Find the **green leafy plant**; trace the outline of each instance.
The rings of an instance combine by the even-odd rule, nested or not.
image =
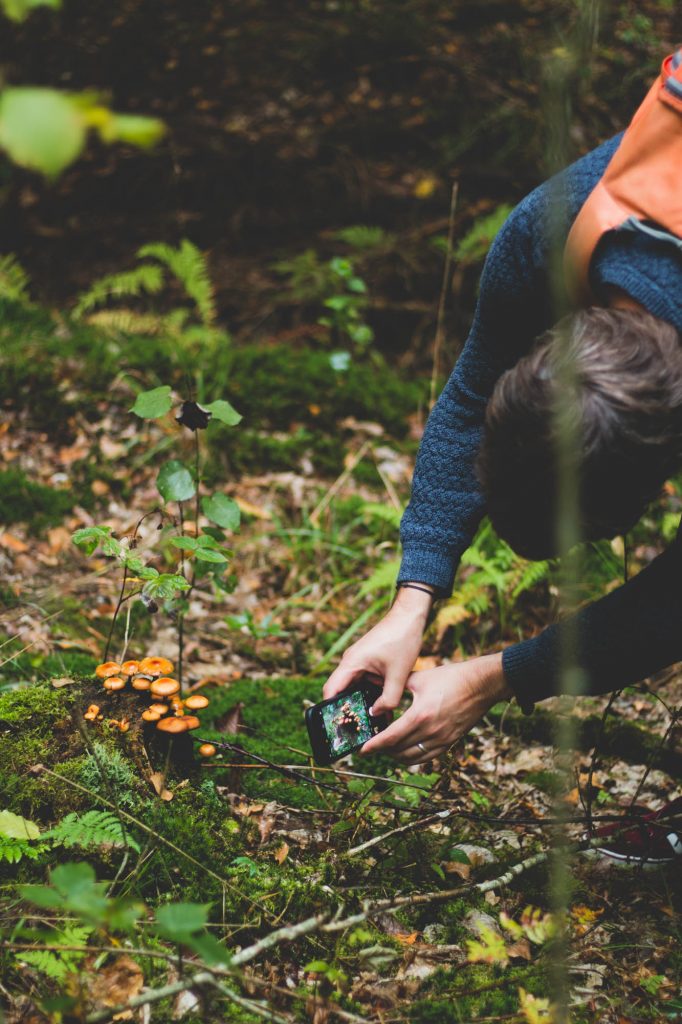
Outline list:
[[[24,306],[30,306],[29,287],[29,276],[25,270],[14,255],[8,254],[0,257],[0,298]]]
[[[296,302],[310,302],[322,305],[326,311],[316,320],[319,324],[328,328],[334,341],[340,345],[350,344],[361,351],[370,345],[374,337],[373,329],[365,322],[365,314],[368,303],[368,291],[366,283],[357,273],[352,261],[345,257],[335,257],[322,263],[314,250],[307,250],[297,257],[275,263],[273,268],[288,279],[287,288],[289,297]]]
[[[188,239],[183,239],[177,247],[162,243],[148,243],[137,250],[138,265],[130,270],[103,276],[78,297],[72,313],[75,318],[98,326],[109,333],[129,333],[165,336],[179,344],[182,352],[206,351],[207,347],[225,345],[229,342],[229,335],[218,326],[214,289],[205,255]],[[175,306],[167,313],[149,306],[144,309],[138,308],[139,304],[157,296],[175,285],[180,286],[190,305]],[[133,299],[138,305],[130,305]]]
[[[80,814],[70,813],[49,830],[41,831],[36,823],[4,809],[0,814],[0,860],[16,863],[23,858],[36,859],[48,851],[58,848],[71,848],[76,846],[84,849],[107,848],[128,848],[139,853],[139,845],[124,828],[119,818],[112,813],[93,810]]]
[[[191,432],[194,444],[194,460],[191,468],[179,459],[166,460],[159,468],[156,484],[162,505],[142,515],[131,537],[116,539],[110,527],[97,525],[77,530],[71,537],[88,557],[99,551],[115,561],[122,570],[122,582],[103,658],[107,660],[118,616],[124,604],[138,596],[149,612],[156,612],[162,603],[177,617],[180,654],[178,672],[182,682],[182,652],[184,637],[184,620],[187,604],[180,601],[182,594],[186,598],[195,586],[199,572],[209,572],[220,589],[229,589],[229,585],[220,579],[231,559],[232,551],[226,544],[226,531],[235,532],[240,526],[240,510],[236,502],[223,492],[201,495],[201,456],[199,433],[213,422],[235,427],[242,417],[226,399],[220,399],[202,406],[191,400],[182,401],[175,417],[177,424]],[[147,563],[137,552],[138,531],[148,516],[158,516],[160,535],[164,545],[163,557],[176,556],[172,571],[163,571]],[[143,420],[158,420],[168,415],[174,403],[172,389],[166,384],[138,394],[130,411]],[[207,302],[210,296],[203,294],[201,280],[197,278],[194,285],[197,302]],[[185,510],[189,501],[193,510],[193,532],[187,532]],[[177,516],[168,511],[169,506],[177,506]],[[211,525],[202,527],[201,514]]]

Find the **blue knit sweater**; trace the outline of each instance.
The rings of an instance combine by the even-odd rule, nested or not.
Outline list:
[[[479,298],[469,337],[451,376],[429,418],[417,458],[411,500],[401,523],[403,558],[399,579],[431,583],[444,595],[451,592],[457,566],[486,510],[474,470],[487,402],[500,375],[528,351],[535,337],[554,323],[548,276],[550,249],[548,219],[560,220],[560,234],[564,238],[582,205],[602,175],[622,139],[619,134],[528,195],[511,214],[492,245],[483,270]],[[589,692],[601,693],[636,681],[682,657],[682,535],[638,577],[579,613],[580,659],[589,679]],[[602,238],[592,261],[590,279],[597,301],[607,285],[620,287],[649,311],[682,331],[682,255],[672,244],[629,232],[611,232]],[[537,700],[558,692],[558,627],[550,627],[537,637],[506,649],[502,661],[508,682],[522,701]]]

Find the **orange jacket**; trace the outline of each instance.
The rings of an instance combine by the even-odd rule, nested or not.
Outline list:
[[[589,268],[594,251],[603,233],[616,228],[628,228],[667,238],[682,246],[682,49],[663,60],[661,73],[635,114],[603,176],[582,207],[569,233],[564,250],[564,263],[569,293],[578,304],[590,304]]]

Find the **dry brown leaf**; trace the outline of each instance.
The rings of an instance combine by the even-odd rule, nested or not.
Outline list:
[[[64,526],[59,526],[48,530],[47,536],[49,548],[54,555],[70,548],[72,543],[71,538],[71,534]]]
[[[282,843],[275,852],[274,857],[277,863],[281,865],[286,859],[288,855],[290,848],[286,842],[282,842]]]
[[[238,496],[235,496],[234,500],[242,512],[257,519],[266,520],[272,519],[272,513],[265,509],[261,508]]]
[[[416,931],[411,933],[399,933],[392,935],[396,940],[402,944],[407,945],[413,945],[416,941],[420,933]]]
[[[94,495],[98,497],[102,497],[109,493],[109,485],[104,481],[96,479],[91,482],[91,489]]]
[[[16,553],[23,553],[29,550],[29,545],[19,538],[7,532],[3,532],[0,536],[0,546]]]
[[[173,793],[165,787],[165,777],[163,773],[159,772],[155,772],[150,775],[150,782],[158,796],[165,801],[169,801],[173,799]]]
[[[471,869],[471,865],[462,863],[457,861],[450,861],[443,864],[444,871],[448,874],[454,874],[463,879],[466,880],[470,877]]]
[[[441,659],[431,656],[422,656],[417,658],[413,667],[413,671],[415,672],[433,669],[439,667],[442,663]]]
[[[532,955],[529,941],[523,937],[507,947],[507,954],[512,959],[523,959],[529,961],[532,959]]]
[[[218,731],[224,734],[233,735],[238,733],[243,730],[242,712],[244,707],[244,702],[238,702],[226,711],[220,718],[216,720],[215,727]]]
[[[111,1007],[123,1004],[140,993],[144,983],[143,971],[138,964],[126,955],[121,955],[108,965],[100,969],[93,975],[89,990],[89,995],[95,1004],[102,1007]]]

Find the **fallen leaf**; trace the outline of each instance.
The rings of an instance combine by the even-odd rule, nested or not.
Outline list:
[[[282,842],[280,846],[275,852],[274,857],[277,863],[281,865],[287,857],[289,852],[290,847],[286,842]]]
[[[160,772],[155,772],[150,775],[150,781],[158,796],[165,801],[169,801],[173,799],[173,793],[165,787],[165,775]]]
[[[242,512],[255,518],[263,520],[268,520],[272,519],[272,513],[253,504],[245,499],[235,496],[234,500]]]
[[[29,550],[29,545],[19,538],[9,533],[3,532],[5,533],[0,534],[0,546],[16,553],[23,553]]]
[[[127,955],[117,956],[114,961],[104,968],[99,968],[92,978],[89,994],[95,1004],[104,1007],[111,1007],[126,1003],[140,993],[144,982],[144,976],[141,967]]]
[[[239,702],[229,708],[225,713],[216,720],[215,727],[218,731],[224,734],[233,735],[243,731],[243,724],[242,713],[244,706],[244,702]]]

